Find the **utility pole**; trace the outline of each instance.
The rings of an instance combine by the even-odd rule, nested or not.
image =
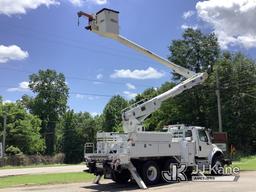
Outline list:
[[[219,128],[219,132],[222,132],[223,131],[222,126],[222,116],[221,107],[220,92],[219,80],[218,69],[216,71],[216,92],[217,98],[218,114],[218,118]]]
[[[5,151],[6,137],[6,128],[7,116],[5,113],[4,116],[3,121],[4,119],[3,126],[3,130],[4,128],[3,133],[3,150],[2,148],[3,152],[3,157],[5,157]]]

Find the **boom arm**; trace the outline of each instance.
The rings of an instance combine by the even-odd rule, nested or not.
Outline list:
[[[111,39],[114,39],[123,44],[126,46],[127,46],[140,52],[152,59],[172,69],[172,71],[181,75],[186,78],[189,78],[196,74],[194,72],[180,66],[175,64],[174,63],[167,60],[162,57],[161,57],[145,48],[123,37],[119,35]]]
[[[86,29],[96,33],[102,36],[113,39],[135,50],[140,52],[152,59],[172,69],[174,72],[180,74],[187,79],[166,92],[155,97],[149,100],[142,103],[141,102],[133,105],[123,110],[122,114],[124,131],[127,133],[131,132],[142,131],[142,124],[145,119],[151,114],[155,111],[160,108],[162,102],[181,93],[185,90],[189,89],[196,85],[200,84],[206,80],[209,74],[205,73],[196,73],[185,68],[175,64],[163,58],[143,47],[119,35],[118,14],[119,12],[105,8],[93,15],[88,14],[83,12],[78,12],[78,17],[84,16],[88,18],[89,24]]]

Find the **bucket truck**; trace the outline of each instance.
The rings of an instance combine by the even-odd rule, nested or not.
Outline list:
[[[226,162],[222,150],[212,143],[210,134],[206,128],[197,126],[189,126],[181,124],[177,125],[169,125],[165,127],[164,132],[149,132],[144,130],[143,123],[147,117],[160,108],[161,104],[168,99],[174,97],[191,88],[204,82],[208,76],[207,72],[200,73],[196,73],[167,60],[161,57],[147,49],[119,35],[119,12],[114,10],[105,8],[94,14],[89,14],[82,12],[78,12],[78,17],[84,16],[88,18],[88,24],[85,28],[90,31],[104,37],[112,39],[143,54],[152,59],[168,67],[174,72],[184,77],[186,79],[169,90],[149,100],[136,103],[127,108],[122,111],[122,120],[124,133],[108,132],[98,132],[96,146],[92,143],[86,143],[84,157],[90,173],[94,173],[96,176],[94,183],[99,183],[100,178],[103,176],[118,183],[124,183],[134,179],[140,188],[147,188],[147,185],[156,184],[165,178],[163,172],[168,171],[172,175],[171,164],[186,165],[186,176],[190,176],[193,170],[197,165],[199,168],[212,166],[217,170],[223,167]]]

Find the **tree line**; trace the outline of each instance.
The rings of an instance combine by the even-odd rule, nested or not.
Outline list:
[[[164,102],[159,110],[155,112],[145,121],[144,126],[146,130],[155,131],[161,131],[164,125],[180,123],[203,126],[218,132],[218,120],[216,94],[216,79],[217,75],[220,83],[219,89],[221,97],[221,103],[223,126],[223,131],[227,132],[229,136],[229,142],[235,145],[237,149],[249,154],[256,152],[256,66],[255,61],[240,53],[235,53],[221,50],[218,44],[215,34],[204,34],[199,30],[188,29],[184,31],[181,39],[172,41],[169,46],[170,55],[168,59],[177,64],[196,72],[200,72],[208,70],[209,76],[206,82],[182,93],[178,97],[171,98]],[[113,96],[106,105],[102,114],[94,117],[87,112],[83,112],[77,113],[68,107],[67,103],[69,95],[69,89],[66,83],[64,75],[53,70],[47,69],[38,72],[29,76],[29,87],[34,94],[34,96],[25,95],[19,100],[14,103],[4,103],[0,97],[0,123],[6,114],[7,118],[6,153],[15,154],[21,153],[28,154],[43,154],[52,155],[60,152],[65,153],[66,159],[66,163],[72,163],[81,162],[83,158],[83,147],[85,142],[95,142],[95,138],[97,131],[113,131],[122,132],[121,115],[121,110],[134,103],[144,99],[149,99],[168,90],[173,87],[184,79],[180,75],[173,73],[170,74],[170,81],[163,84],[158,88],[149,88],[131,100],[127,100],[119,95]],[[0,131],[4,131],[2,122],[0,125]]]

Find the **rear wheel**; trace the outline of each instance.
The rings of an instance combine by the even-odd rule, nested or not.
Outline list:
[[[153,185],[158,183],[160,178],[160,172],[159,167],[156,162],[152,161],[148,161],[143,165],[142,170],[142,178],[145,183],[149,185]]]
[[[177,164],[177,161],[175,159],[171,158],[170,159],[166,159],[163,166],[163,171],[165,171],[169,173],[168,175],[172,175],[172,166],[173,164]],[[170,180],[169,179],[168,181],[166,177],[165,179],[163,173],[161,176],[162,181],[170,183],[171,182],[175,182]]]
[[[121,172],[116,171],[112,171],[111,176],[113,181],[114,181],[119,184],[123,184],[128,182],[129,181],[131,177],[130,173],[128,169],[124,169],[122,170],[121,171]]]

